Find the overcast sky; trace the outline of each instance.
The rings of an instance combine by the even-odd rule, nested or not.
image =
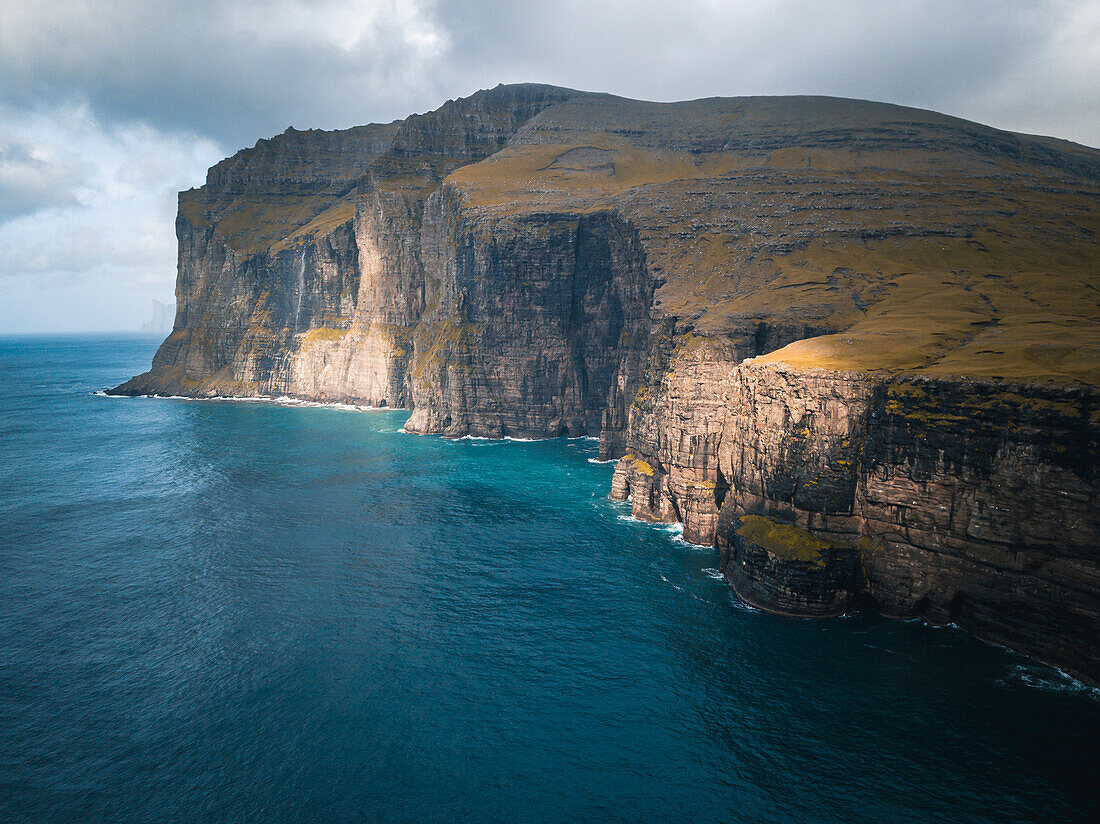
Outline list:
[[[202,184],[207,167],[237,150],[291,126],[333,128],[402,117],[501,82],[536,81],[654,100],[761,94],[825,94],[887,101],[933,109],[1011,130],[1053,135],[1100,147],[1100,2],[1092,0],[678,0],[671,2],[573,0],[527,3],[522,0],[321,0],[176,0],[2,0],[0,28],[0,333],[134,329],[151,314],[150,298],[173,301],[175,270],[174,216],[177,191]]]

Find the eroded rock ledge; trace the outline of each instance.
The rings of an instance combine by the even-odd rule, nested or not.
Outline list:
[[[611,492],[643,519],[684,523],[685,539],[719,547],[723,572],[741,597],[765,610],[825,617],[865,602],[890,615],[953,623],[1100,684],[1100,403],[1100,152],[1060,141],[1011,134],[937,114],[883,104],[822,98],[737,98],[658,105],[546,86],[500,86],[402,121],[335,132],[289,131],[214,166],[204,187],[180,194],[177,320],[149,370],[114,391],[133,394],[280,396],[411,408],[410,432],[499,437],[599,436],[601,458],[618,460]]]

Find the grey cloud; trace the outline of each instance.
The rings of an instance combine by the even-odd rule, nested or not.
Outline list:
[[[1027,117],[1027,105],[1007,116],[995,93],[1016,78],[1017,68],[1056,39],[1070,11],[1086,3],[981,0],[967,3],[921,0],[866,2],[806,2],[783,0],[730,3],[684,0],[675,3],[617,2],[598,4],[581,0],[531,6],[495,0],[481,0],[476,17],[465,3],[440,6],[440,19],[451,34],[454,54],[466,56],[473,85],[531,77],[638,97],[669,100],[708,96],[767,94],[825,94],[873,99],[931,108],[1009,128],[1042,128],[1041,121]],[[1080,107],[1059,80],[1081,58],[1077,49],[1031,67],[1031,85],[1039,84],[1062,111]],[[1099,120],[1087,128],[1072,126],[1073,138],[1098,142]],[[1100,81],[1081,68],[1091,99],[1099,103]],[[1047,116],[1048,131],[1062,129],[1069,123]]]
[[[880,0],[876,2],[679,0],[675,2],[568,0],[545,4],[498,0],[402,2],[398,0],[292,0],[176,3],[139,0],[51,3],[10,0],[0,26],[1,93],[11,103],[84,98],[103,119],[139,120],[167,130],[183,130],[215,138],[230,151],[290,126],[330,128],[399,117],[496,83],[531,80],[654,99],[765,93],[814,93],[873,98],[933,108],[1003,126],[1051,132],[1092,143],[1100,142],[1100,114],[1084,119],[1064,113],[1100,103],[1100,82],[1079,62],[1087,41],[1061,51],[1049,48],[1091,2],[1004,0]]]
[[[45,4],[14,0],[0,21],[0,65],[6,78],[0,85],[7,103],[24,106],[49,101],[86,100],[104,120],[140,120],[158,128],[206,134],[233,148],[255,142],[256,138],[281,131],[288,125],[332,127],[360,122],[380,113],[402,116],[431,72],[424,69],[442,46],[423,36],[429,21],[412,5],[360,2],[365,22],[352,43],[345,39],[348,20],[338,29],[345,4],[290,2],[145,2],[141,0],[107,0]]]
[[[7,243],[5,265],[24,273],[37,275],[46,274],[77,274],[86,272],[100,265],[118,263],[96,229],[89,227],[79,227],[65,233],[49,244],[24,243]]]
[[[58,156],[17,138],[0,135],[0,222],[23,215],[31,214],[43,208],[71,205],[77,202],[76,190],[83,182],[86,171]]]

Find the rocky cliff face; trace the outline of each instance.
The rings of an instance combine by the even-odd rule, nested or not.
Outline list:
[[[191,395],[279,395],[410,408],[412,432],[527,437],[599,435],[601,458],[618,460],[611,491],[641,518],[683,523],[687,540],[720,547],[723,570],[740,597],[772,612],[824,616],[867,602],[888,614],[955,623],[981,637],[1020,649],[1100,683],[1100,497],[1096,471],[1100,369],[1100,152],[1060,141],[1009,134],[933,113],[879,104],[821,98],[745,98],[654,104],[543,86],[510,86],[486,91],[401,122],[334,132],[289,132],[216,165],[203,188],[180,195],[177,323],[148,371],[115,391]]]
[[[408,404],[407,371],[414,329],[425,306],[426,283],[420,259],[422,216],[426,201],[450,171],[495,153],[521,124],[543,108],[576,93],[547,86],[498,87],[401,122],[331,132],[290,130],[211,168],[204,188],[181,193],[177,230],[179,249],[176,329],[155,356],[152,370],[119,388],[121,392],[223,396],[285,395],[377,405]]]
[[[1097,672],[1096,548],[1100,543],[1097,473],[1096,391],[941,379],[877,378],[858,373],[806,372],[781,363],[742,363],[733,378],[720,452],[720,474],[729,487],[722,504],[717,538],[724,572],[739,592],[761,607],[800,614],[847,607],[862,595],[886,614],[955,623],[981,637],[1030,652],[1084,674]],[[786,530],[785,541],[765,534],[758,524],[764,520]],[[817,538],[823,545],[797,555],[790,547],[807,545]],[[755,535],[745,529],[746,518],[758,523]],[[796,605],[794,596],[810,598],[810,604]]]
[[[472,219],[462,211],[453,191],[446,188],[431,199],[424,226],[425,266],[439,277],[430,284],[429,305],[416,334],[411,386],[414,413],[406,427],[409,431],[497,437],[598,436],[610,389],[619,365],[619,344],[643,328],[653,290],[632,227],[612,215],[535,214],[518,217]]]

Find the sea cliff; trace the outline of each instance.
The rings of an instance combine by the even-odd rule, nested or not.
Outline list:
[[[1100,684],[1100,272],[1100,151],[1053,139],[1016,135],[914,108],[830,98],[738,98],[655,104],[544,86],[499,86],[402,121],[335,132],[289,131],[216,165],[202,188],[180,194],[177,321],[148,371],[114,390],[125,394],[276,395],[410,408],[409,432],[498,437],[599,436],[601,457],[617,460],[611,496],[630,500],[636,517],[684,524],[686,540],[719,547],[723,572],[743,600],[778,613],[824,617],[866,603],[888,614],[956,625]]]

